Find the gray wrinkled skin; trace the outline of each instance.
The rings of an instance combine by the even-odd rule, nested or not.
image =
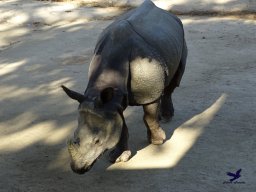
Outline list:
[[[153,101],[162,94],[162,90],[164,89],[164,72],[163,68],[159,65],[157,61],[152,59],[149,67],[149,62],[147,58],[140,58],[138,57],[130,63],[131,68],[130,69],[132,75],[131,86],[132,94],[130,94],[130,96],[134,102],[135,103],[143,104],[152,102]],[[150,94],[148,94],[148,90],[155,90]],[[149,78],[148,74],[151,74],[151,77]],[[158,86],[156,87],[155,85],[157,82]]]
[[[93,103],[84,102],[79,106],[78,113],[78,127],[75,132],[73,140],[69,140],[68,144],[68,148],[71,158],[71,166],[73,170],[78,173],[83,173],[89,170],[94,163],[97,158],[107,150],[113,148],[118,142],[121,134],[122,124],[123,124],[121,116],[117,113],[101,110],[103,109],[94,109],[90,107]]]

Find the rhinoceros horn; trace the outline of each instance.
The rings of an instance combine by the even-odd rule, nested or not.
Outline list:
[[[68,151],[70,155],[72,158],[73,159],[79,158],[78,157],[79,154],[77,148],[75,148],[71,139],[69,139],[67,143],[68,147]]]

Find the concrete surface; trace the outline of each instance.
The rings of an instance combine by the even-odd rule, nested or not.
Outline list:
[[[130,146],[133,152],[133,157],[129,162],[112,165],[108,163],[106,156],[101,158],[87,174],[80,176],[71,172],[65,143],[67,138],[72,134],[76,126],[76,113],[77,103],[67,98],[60,88],[61,83],[81,93],[86,87],[88,67],[97,38],[100,33],[111,21],[105,20],[88,20],[81,18],[77,20],[68,20],[62,23],[58,22],[47,23],[43,21],[33,21],[33,15],[45,5],[36,3],[39,8],[32,11],[17,9],[15,15],[18,19],[20,14],[24,14],[23,20],[11,20],[13,14],[7,19],[0,22],[0,154],[0,192],[31,192],[58,191],[62,192],[79,191],[97,192],[104,191],[145,191],[176,192],[187,191],[214,192],[218,191],[229,192],[251,192],[256,190],[256,169],[255,134],[256,93],[255,89],[256,79],[255,55],[256,45],[256,21],[252,19],[241,19],[237,17],[193,17],[185,16],[181,17],[184,25],[189,51],[187,66],[180,88],[176,89],[173,99],[175,107],[175,115],[172,122],[162,125],[167,134],[167,141],[161,146],[148,145],[146,139],[146,129],[143,124],[141,107],[129,107],[124,114],[130,131]],[[14,4],[22,8],[21,1],[1,1],[0,13],[7,13]],[[228,183],[229,179],[225,172],[235,172],[241,168],[241,176],[236,183]]]
[[[156,5],[164,9],[181,12],[188,12],[215,11],[223,12],[244,11],[256,11],[256,1],[254,0],[152,0]],[[137,6],[141,4],[145,0],[90,0],[74,0],[80,4],[91,6],[109,7],[110,6]],[[69,1],[70,3],[70,0],[54,0],[57,1]]]
[[[0,3],[1,10],[0,19],[3,24],[16,27],[18,26],[31,25],[42,25],[46,27],[48,25],[60,25],[75,21],[86,22],[94,20],[107,20],[112,19],[127,10],[127,6],[136,6],[140,4],[142,0],[130,1],[103,1],[112,3],[113,7],[98,7],[97,6],[98,4],[102,5],[101,0],[94,0],[95,3],[90,5],[95,7],[91,7],[81,6],[80,1],[61,3],[45,1],[27,0],[2,0]],[[193,2],[195,1],[167,1],[160,0],[154,1],[159,7],[182,15],[186,14],[201,15],[205,15],[215,13],[215,14],[236,15],[246,15],[252,18],[256,19],[256,1],[247,0],[243,1],[233,0],[228,1],[226,0],[217,0],[204,2],[204,0]],[[91,1],[82,0],[87,4]],[[118,7],[118,5],[126,5],[123,7]],[[1,30],[5,30],[5,26],[1,29]],[[117,4],[122,2],[125,4]]]
[[[38,22],[45,26],[54,24],[55,25],[67,23],[80,20],[85,22],[92,20],[105,20],[110,19],[122,13],[124,10],[116,7],[101,8],[97,8],[80,7],[79,4],[71,3],[61,3],[51,2],[53,3],[47,2],[41,2],[33,0],[4,0],[0,1],[0,5],[1,11],[0,18],[1,22],[11,25],[17,26],[38,24]]]

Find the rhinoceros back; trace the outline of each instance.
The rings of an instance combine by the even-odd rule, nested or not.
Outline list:
[[[179,19],[175,16],[163,10],[158,8],[150,1],[145,1],[141,6],[125,14],[114,22],[103,31],[96,46],[95,53],[100,49],[104,43],[104,39],[109,39],[108,35],[113,37],[120,36],[117,41],[121,44],[129,44],[123,52],[127,52],[126,58],[128,58],[127,62],[124,61],[114,65],[130,65],[128,66],[123,66],[127,73],[123,73],[123,78],[126,79],[127,85],[127,92],[130,105],[141,105],[153,102],[159,98],[163,92],[164,88],[169,84],[178,68],[181,59],[184,42],[184,34],[182,25]],[[130,32],[125,35],[123,33],[117,34],[120,32],[125,30],[117,30],[121,27]],[[121,55],[110,50],[110,55]],[[114,30],[118,32],[114,36],[112,35]],[[106,65],[113,65],[114,63],[110,63]],[[106,47],[110,43],[106,43]],[[115,45],[112,42],[111,45]]]

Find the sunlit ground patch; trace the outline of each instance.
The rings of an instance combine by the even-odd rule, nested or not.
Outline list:
[[[210,107],[201,113],[195,116],[177,128],[171,138],[162,145],[158,146],[154,145],[150,145],[143,149],[137,152],[135,156],[126,163],[120,163],[114,164],[108,167],[107,170],[118,170],[123,169],[127,170],[150,169],[171,168],[178,164],[179,162],[193,146],[199,138],[204,131],[205,127],[210,124],[216,114],[220,109],[224,103],[227,97],[227,94],[222,94]]]

